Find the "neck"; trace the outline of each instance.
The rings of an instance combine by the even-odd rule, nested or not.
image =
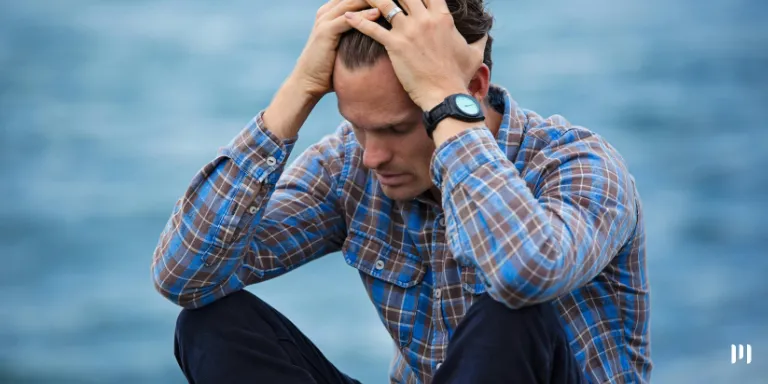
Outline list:
[[[433,185],[433,187],[427,192],[431,194],[431,195],[437,204],[440,205],[442,204],[442,199],[441,192],[439,188]]]

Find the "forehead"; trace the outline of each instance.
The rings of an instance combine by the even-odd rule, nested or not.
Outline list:
[[[400,83],[388,58],[384,57],[377,61],[374,65],[350,70],[337,60],[334,70],[333,86],[338,100],[339,111],[346,119],[357,125],[365,127],[373,127],[393,121],[403,120],[415,114],[421,115],[421,111],[412,101]]]

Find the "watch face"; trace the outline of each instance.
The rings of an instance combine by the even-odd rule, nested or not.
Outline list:
[[[466,114],[474,116],[480,114],[480,109],[478,104],[473,98],[466,96],[458,95],[455,100],[456,105],[459,109],[461,111]]]

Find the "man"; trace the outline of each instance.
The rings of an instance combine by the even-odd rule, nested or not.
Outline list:
[[[645,269],[644,226],[635,182],[619,154],[599,136],[556,115],[547,119],[518,107],[505,89],[490,84],[491,18],[479,0],[331,0],[319,9],[313,32],[293,71],[268,106],[217,157],[200,171],[176,206],[157,247],[152,265],[156,289],[167,298],[184,307],[177,322],[175,356],[190,383],[357,383],[336,369],[290,321],[243,287],[279,276],[325,254],[341,251],[347,263],[358,270],[371,299],[397,347],[389,379],[396,383],[647,383],[651,369],[649,333],[649,289]],[[333,90],[344,122],[337,130],[306,150],[288,169],[283,169],[301,127],[320,98]]]

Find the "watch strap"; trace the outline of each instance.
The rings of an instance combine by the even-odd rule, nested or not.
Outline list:
[[[423,119],[426,131],[429,137],[432,138],[433,133],[439,123],[444,119],[450,117],[461,121],[470,122],[476,122],[483,121],[485,118],[482,111],[477,115],[473,116],[462,112],[456,105],[455,99],[460,96],[473,98],[466,94],[461,93],[448,96],[439,104],[430,110],[423,113]]]

